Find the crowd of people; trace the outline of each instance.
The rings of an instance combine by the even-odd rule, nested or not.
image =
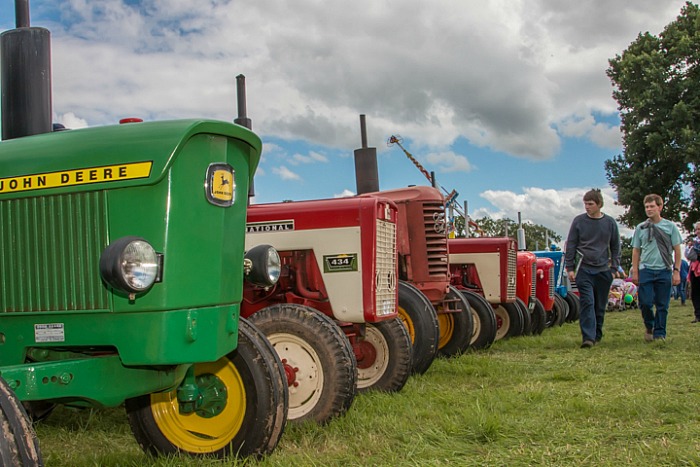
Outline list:
[[[612,217],[602,212],[603,199],[601,191],[594,188],[583,195],[584,212],[573,219],[566,242],[565,264],[570,280],[577,284],[581,305],[579,320],[582,338],[581,348],[591,348],[602,340],[605,311],[639,308],[644,325],[644,341],[665,341],[667,317],[671,298],[680,301],[682,307],[690,297],[694,310],[693,323],[700,323],[700,221],[694,225],[694,237],[687,242],[684,249],[682,237],[676,224],[662,217],[663,199],[658,194],[648,194],[644,199],[644,206],[647,219],[636,226],[632,239],[632,265],[628,276],[620,266],[620,238],[617,223]]]

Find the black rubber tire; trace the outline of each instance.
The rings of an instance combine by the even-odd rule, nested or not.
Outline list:
[[[437,355],[439,336],[439,327],[437,314],[433,306],[424,294],[410,283],[399,281],[399,306],[398,310],[400,318],[407,329],[412,342],[412,374],[424,374],[428,369]]]
[[[470,290],[460,289],[460,291],[468,301],[472,311],[473,327],[474,329],[470,343],[470,348],[474,350],[481,350],[489,348],[496,339],[497,329],[497,322],[495,313],[490,303],[482,296]]]
[[[332,319],[315,309],[302,305],[285,303],[269,306],[260,310],[249,317],[250,321],[262,331],[271,343],[281,360],[288,380],[289,396],[289,409],[287,417],[290,422],[300,423],[309,420],[324,424],[336,417],[344,415],[352,404],[357,393],[357,364],[351,344],[341,329]]]
[[[26,411],[6,382],[0,377],[0,466],[17,467],[42,466],[43,464],[39,448],[38,440]]]
[[[271,453],[277,445],[284,431],[288,406],[286,382],[282,365],[270,344],[261,332],[244,319],[239,319],[238,348],[215,362],[194,364],[195,373],[199,376],[216,376],[216,380],[224,384],[228,398],[224,410],[216,415],[204,417],[196,413],[183,415],[179,414],[176,389],[169,392],[141,396],[127,400],[125,404],[130,426],[137,441],[146,452],[156,455],[167,455],[185,453],[194,456],[215,456],[221,458],[230,456],[245,457],[249,456],[258,457]],[[217,422],[229,425],[230,430],[220,434],[206,433],[206,427],[211,427],[218,417],[223,417]],[[242,398],[246,403],[244,408],[240,404]]]
[[[580,301],[579,297],[572,292],[568,291],[566,297],[564,297],[567,302],[569,306],[570,312],[568,317],[567,315],[567,322],[574,322],[579,319],[580,311]]]
[[[527,336],[532,335],[532,316],[527,308],[523,309],[515,303],[511,303],[516,307],[523,318],[523,331],[522,335]]]
[[[533,335],[539,335],[543,332],[546,327],[546,320],[547,316],[543,305],[539,299],[534,299],[534,305],[531,311],[532,313],[533,323],[536,323],[536,325],[533,324]]]
[[[515,337],[523,335],[525,318],[518,308],[514,303],[502,303],[494,306],[494,311],[496,315],[498,324],[497,340]]]
[[[560,294],[555,293],[555,308],[557,308],[557,320],[556,324],[561,327],[566,321],[567,317],[569,313],[569,307],[567,303],[564,298],[559,295]]]
[[[411,374],[412,362],[412,344],[406,328],[400,318],[396,318],[375,323],[367,323],[365,337],[359,344],[360,349],[354,349],[358,368],[358,380],[357,385],[359,393],[373,390],[384,392],[398,392],[403,388]],[[371,355],[367,357],[367,352],[358,351],[365,346],[371,346]]]
[[[440,337],[438,345],[438,355],[442,357],[451,357],[461,355],[469,349],[473,332],[474,324],[470,305],[468,301],[461,292],[452,286],[449,286],[449,290],[445,297],[446,300],[457,300],[456,307],[462,311],[457,312],[443,313],[438,312],[438,319],[440,331]]]

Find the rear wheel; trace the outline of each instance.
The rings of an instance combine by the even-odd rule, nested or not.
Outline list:
[[[0,430],[0,466],[39,466],[43,465],[39,449],[38,441],[28,416],[22,405],[8,384],[0,377]]]
[[[473,320],[470,305],[466,298],[454,287],[450,286],[448,292],[445,297],[445,301],[450,301],[449,308],[459,311],[453,312],[438,313],[438,318],[440,333],[440,338],[438,346],[438,352],[440,356],[447,357],[455,356],[463,353],[469,349],[473,332]],[[442,305],[437,311],[442,311]]]
[[[579,319],[580,309],[580,300],[578,296],[571,292],[567,292],[565,299],[566,300],[570,310],[569,316],[567,316],[567,322],[574,322]]]
[[[399,306],[398,310],[399,316],[407,330],[412,342],[412,374],[424,374],[432,363],[437,353],[439,338],[439,327],[437,315],[433,306],[424,294],[414,286],[404,281],[399,281]]]
[[[215,362],[193,364],[197,389],[201,400],[195,411],[186,413],[181,411],[176,389],[169,392],[150,394],[127,400],[125,404],[130,426],[138,442],[145,451],[154,454],[173,454],[182,452],[192,455],[212,455],[217,457],[236,456],[261,456],[273,451],[282,435],[286,421],[287,408],[287,393],[282,366],[273,349],[262,333],[244,319],[239,320],[238,348]]]
[[[559,326],[562,326],[566,320],[569,313],[569,307],[565,299],[555,292],[555,307],[557,310],[557,320],[556,324]]]
[[[460,291],[468,301],[472,311],[473,327],[473,332],[470,344],[471,349],[485,349],[491,346],[496,339],[497,331],[497,322],[495,313],[490,303],[482,296],[472,291],[462,289]]]
[[[364,339],[358,341],[353,347],[357,361],[358,371],[358,380],[357,385],[360,392],[375,390],[387,392],[397,392],[402,389],[411,373],[412,351],[411,342],[408,332],[399,318],[373,323],[367,323]]]
[[[494,311],[496,315],[498,324],[497,339],[509,338],[523,335],[524,325],[524,317],[514,303],[501,303],[494,307]]]
[[[289,393],[289,405],[288,420],[295,422],[312,420],[318,423],[325,423],[338,416],[345,414],[351,405],[357,392],[357,365],[351,344],[343,332],[331,318],[312,308],[296,304],[277,304],[265,308],[251,315],[249,319],[266,335],[282,362],[285,371]]]

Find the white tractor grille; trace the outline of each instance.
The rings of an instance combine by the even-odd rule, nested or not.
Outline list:
[[[537,266],[536,262],[533,262],[532,267],[532,276],[531,293],[531,297],[536,298],[536,292],[537,272]]]
[[[555,289],[555,282],[554,278],[555,274],[554,267],[551,267],[549,271],[549,298],[553,298],[554,297]]]
[[[517,256],[516,250],[512,249],[508,249],[507,281],[507,300],[510,302],[515,300],[516,298]]]
[[[397,259],[396,248],[396,228],[395,224],[384,220],[377,219],[376,242],[376,270],[375,274],[376,288],[376,314],[379,316],[387,315],[395,312],[396,306],[396,289],[397,285],[396,270]]]

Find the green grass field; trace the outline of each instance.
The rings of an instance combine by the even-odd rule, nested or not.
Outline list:
[[[366,394],[357,397],[348,415],[325,426],[288,426],[276,452],[261,461],[197,460],[182,457],[154,459],[143,454],[131,435],[123,409],[73,411],[60,408],[37,427],[46,466],[162,466],[201,465],[297,466],[358,465],[415,466],[453,465],[458,466],[582,465],[599,466],[640,465],[661,466],[700,466],[700,324],[692,324],[692,305],[682,307],[672,300],[666,343],[644,343],[644,328],[638,310],[607,313],[604,340],[593,349],[580,349],[580,333],[577,322],[546,330],[543,335],[496,342],[490,350],[447,360],[436,360],[426,374],[412,378],[399,394]]]

